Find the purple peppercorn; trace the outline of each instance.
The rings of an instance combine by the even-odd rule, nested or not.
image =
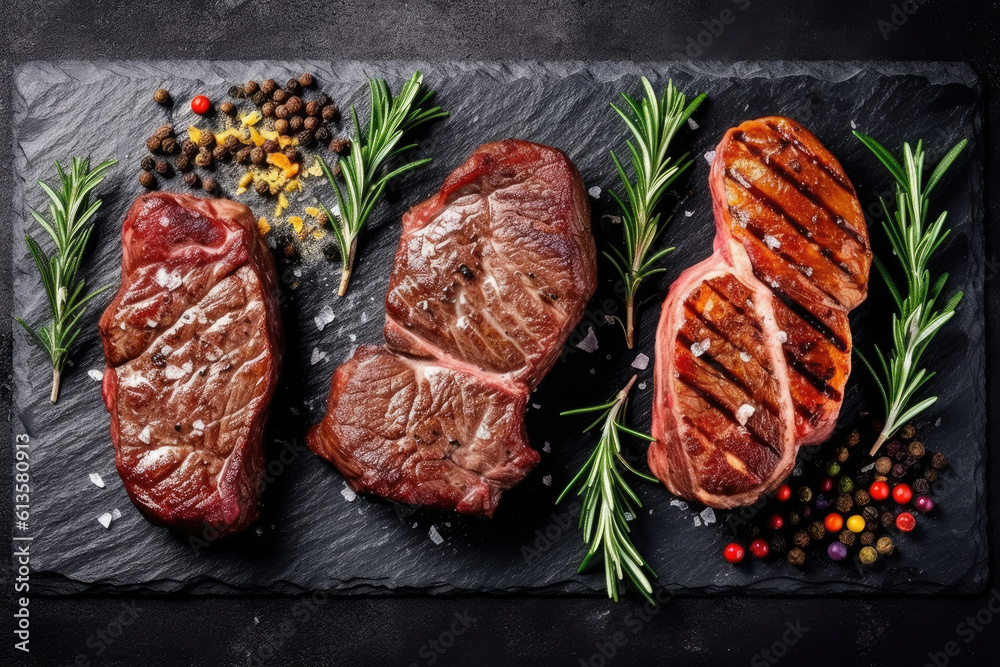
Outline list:
[[[917,510],[922,513],[927,513],[933,510],[935,505],[933,500],[930,496],[922,495],[917,498],[914,503]]]
[[[831,502],[828,498],[821,494],[816,497],[814,502],[816,509],[821,511],[824,510],[830,506]]]
[[[848,550],[846,545],[839,541],[835,541],[830,543],[827,549],[828,555],[831,560],[840,561],[846,558]]]

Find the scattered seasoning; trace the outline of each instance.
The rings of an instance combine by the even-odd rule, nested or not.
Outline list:
[[[205,168],[211,168],[213,163],[212,152],[206,147],[202,147],[199,151],[195,159],[195,163],[199,166]]]
[[[932,458],[931,464],[934,469],[939,471],[944,470],[947,466],[947,460],[944,454],[937,452]]]
[[[269,118],[274,116],[275,114],[276,105],[273,102],[269,101],[264,103],[261,107],[261,111],[264,116]]]
[[[873,564],[877,559],[877,552],[872,546],[864,546],[859,553],[859,557],[862,564],[869,565]]]
[[[202,95],[198,95],[191,100],[191,108],[193,112],[199,115],[207,115],[211,109],[211,103],[208,97]]]
[[[736,543],[729,543],[724,550],[724,557],[729,563],[736,564],[741,563],[745,556],[745,552],[742,546]]]
[[[886,556],[892,553],[894,549],[894,544],[891,538],[887,536],[882,536],[876,541],[875,548],[878,554]]]
[[[236,106],[232,103],[228,101],[225,101],[219,104],[219,110],[224,114],[231,117],[235,116],[236,112]]]
[[[865,531],[860,534],[859,539],[860,544],[864,546],[869,546],[873,544],[875,540],[874,532],[870,531]]]
[[[156,162],[153,157],[146,155],[148,156],[144,156],[140,162],[140,168],[144,171],[148,172],[154,170],[156,166]]]
[[[193,157],[197,152],[198,148],[196,144],[189,139],[185,139],[181,145],[181,152],[189,157]]]
[[[840,561],[846,558],[848,551],[847,546],[841,542],[832,542],[828,545],[827,552],[830,558],[835,561]]]
[[[218,188],[218,185],[216,179],[212,177],[207,177],[202,180],[202,186],[205,191],[211,193],[215,192]]]
[[[267,96],[262,91],[258,90],[250,98],[253,104],[261,108],[267,100]]]
[[[313,86],[314,82],[314,77],[309,73],[304,73],[299,76],[298,80],[298,84],[303,88],[307,88]]]
[[[276,89],[273,93],[271,97],[272,101],[277,105],[281,105],[288,99],[289,95],[287,92],[281,89]]]
[[[770,552],[770,548],[768,542],[763,539],[757,538],[750,544],[750,551],[756,558],[761,559],[767,558]]]
[[[189,172],[184,174],[183,179],[185,183],[189,186],[193,188],[198,186],[200,182],[200,178],[197,173],[193,172]]]
[[[894,501],[901,505],[905,505],[909,503],[912,498],[913,494],[911,487],[908,484],[900,483],[893,488],[892,495]]]
[[[927,495],[930,491],[930,483],[924,478],[918,478],[913,481],[912,487],[914,492],[918,495]]]
[[[294,95],[298,93],[301,89],[301,85],[297,79],[289,79],[286,83],[285,90]]]
[[[895,524],[898,529],[904,532],[909,532],[915,529],[916,523],[915,517],[910,512],[903,512],[897,518],[896,516]]]
[[[835,506],[838,511],[845,514],[851,511],[854,504],[850,495],[846,494],[842,494],[838,496]]]
[[[166,178],[171,178],[173,175],[173,170],[169,162],[164,160],[156,161],[155,168],[156,172]]]
[[[146,146],[147,150],[153,153],[160,151],[162,140],[158,137],[154,136],[146,139]]]
[[[891,470],[893,465],[891,459],[886,456],[882,456],[876,460],[875,465],[875,470],[880,474],[884,475],[888,474]]]
[[[854,499],[855,503],[859,506],[865,506],[870,502],[871,498],[869,494],[866,490],[862,489],[855,490]]]
[[[800,566],[804,565],[806,558],[805,552],[800,547],[795,547],[789,551],[787,558],[788,562],[796,566]]]
[[[934,501],[930,496],[922,495],[915,500],[914,505],[917,510],[922,513],[926,513],[931,512],[934,508]]]
[[[169,93],[166,89],[160,88],[155,91],[153,97],[155,102],[161,105],[169,105],[171,101],[171,97]]]
[[[804,530],[799,530],[794,533],[793,538],[793,542],[797,547],[804,548],[808,546],[810,542],[810,537],[808,533]]]
[[[849,530],[845,529],[840,532],[837,539],[847,547],[853,546],[855,542],[856,538],[856,534]]]
[[[913,424],[907,424],[900,430],[900,435],[903,439],[908,440],[912,439],[916,435],[916,430]]]
[[[140,171],[139,178],[140,183],[145,189],[150,190],[155,189],[157,185],[156,179],[150,171],[146,171]]]
[[[331,104],[322,107],[321,116],[324,121],[331,122],[336,120],[338,116],[338,111],[337,107]]]

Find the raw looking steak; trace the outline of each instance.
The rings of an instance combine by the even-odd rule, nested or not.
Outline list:
[[[156,192],[139,197],[130,209],[123,226],[122,286],[99,322],[106,360],[102,391],[111,422],[117,469],[134,504],[154,523],[189,531],[210,527],[220,535],[235,534],[255,520],[258,512],[258,492],[264,465],[262,434],[280,368],[282,338],[275,263],[247,206],[230,201]]]
[[[406,213],[386,299],[385,346],[363,345],[334,375],[325,418],[308,433],[310,449],[335,464],[353,489],[420,506],[491,517],[503,491],[518,483],[540,460],[528,443],[522,418],[528,394],[551,368],[596,286],[595,246],[590,230],[589,203],[579,174],[562,151],[541,145],[511,139],[482,145],[446,180],[439,193]]]
[[[799,446],[824,442],[835,427],[851,365],[851,335],[847,313],[866,298],[871,255],[865,222],[854,189],[837,161],[812,134],[790,119],[771,117],[746,122],[728,131],[717,148],[709,175],[717,230],[712,256],[682,273],[672,286],[664,303],[657,334],[652,434],[655,439],[647,456],[651,470],[675,494],[719,509],[748,505],[777,486],[792,471]]]

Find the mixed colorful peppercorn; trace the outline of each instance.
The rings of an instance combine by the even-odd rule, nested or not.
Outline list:
[[[794,484],[783,483],[761,505],[751,508],[751,513],[734,514],[727,522],[737,539],[725,547],[724,558],[731,563],[740,563],[745,555],[743,544],[750,542],[749,550],[756,558],[781,557],[796,566],[804,565],[812,548],[821,545],[830,561],[844,561],[853,549],[860,564],[870,565],[896,551],[896,544],[888,533],[891,527],[905,534],[914,531],[918,522],[913,510],[926,514],[935,508],[930,486],[947,466],[947,460],[941,452],[929,457],[923,444],[915,439],[917,430],[909,424],[886,447],[884,455],[872,462],[861,455],[851,456],[851,449],[861,441],[861,432],[855,428],[830,454],[830,459],[804,465]]]

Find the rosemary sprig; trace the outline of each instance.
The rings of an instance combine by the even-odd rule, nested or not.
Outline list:
[[[355,133],[349,155],[340,161],[345,192],[343,193],[328,165],[321,159],[321,165],[337,196],[339,212],[335,216],[321,203],[321,207],[330,222],[341,254],[342,274],[338,295],[343,296],[346,292],[351,275],[355,258],[357,238],[391,179],[431,162],[430,158],[412,161],[390,169],[384,169],[388,161],[416,148],[416,144],[399,145],[404,134],[425,123],[448,116],[439,106],[428,106],[434,95],[434,90],[422,90],[423,75],[416,71],[393,99],[386,80],[369,79],[370,118],[367,128],[363,135],[355,108],[350,107]]]
[[[667,155],[672,140],[678,129],[706,99],[706,94],[699,95],[688,105],[685,96],[670,81],[659,99],[646,77],[641,77],[646,97],[639,101],[621,93],[628,109],[624,110],[612,104],[633,135],[635,142],[627,142],[635,179],[633,184],[616,154],[611,150],[611,156],[620,177],[627,202],[612,191],[612,196],[622,211],[624,250],[612,245],[611,252],[602,253],[610,259],[625,285],[626,320],[623,324],[628,348],[633,348],[636,294],[643,280],[666,269],[656,266],[674,248],[666,248],[647,256],[663,227],[660,215],[655,210],[666,190],[692,162],[686,152],[675,162]]]
[[[940,161],[925,184],[923,178],[925,156],[922,142],[918,142],[914,151],[908,143],[904,143],[902,164],[872,137],[856,131],[855,135],[887,169],[896,181],[896,210],[883,221],[883,228],[904,271],[906,280],[905,298],[897,286],[885,264],[875,256],[874,263],[887,285],[898,310],[892,317],[893,349],[887,356],[877,345],[875,349],[881,373],[859,351],[858,355],[874,377],[882,397],[885,411],[885,424],[870,452],[873,456],[885,441],[893,436],[900,427],[924,411],[938,399],[932,396],[915,402],[917,391],[935,375],[918,365],[920,358],[934,336],[952,316],[963,295],[959,291],[939,309],[934,309],[949,276],[945,272],[933,280],[927,267],[931,257],[942,245],[950,231],[944,227],[947,212],[943,211],[931,225],[927,224],[929,195],[967,144],[966,140],[959,141]]]
[[[656,576],[632,543],[626,514],[637,516],[642,503],[626,481],[619,466],[641,478],[656,483],[657,479],[636,470],[622,457],[620,434],[624,433],[648,440],[653,438],[626,427],[621,421],[630,390],[636,379],[634,375],[622,390],[610,401],[601,405],[567,411],[560,415],[574,415],[598,412],[601,416],[584,430],[585,434],[601,423],[601,436],[592,454],[557,499],[558,504],[575,489],[584,497],[579,525],[589,549],[577,572],[585,572],[599,554],[603,557],[608,595],[618,602],[619,583],[625,575],[652,604],[650,579]]]
[[[116,160],[108,160],[91,170],[89,159],[73,157],[70,172],[66,173],[57,161],[56,167],[62,185],[57,192],[40,179],[38,183],[48,197],[48,219],[32,208],[31,214],[52,239],[56,250],[50,258],[30,234],[25,234],[25,241],[38,269],[50,305],[51,319],[48,325],[34,329],[18,316],[14,318],[30,336],[30,340],[50,356],[53,378],[50,399],[54,404],[58,398],[62,373],[68,358],[69,349],[79,333],[79,322],[86,304],[95,296],[111,286],[105,286],[85,295],[85,281],[77,276],[80,263],[93,229],[91,219],[101,205],[101,200],[89,201],[89,194],[103,179]]]

